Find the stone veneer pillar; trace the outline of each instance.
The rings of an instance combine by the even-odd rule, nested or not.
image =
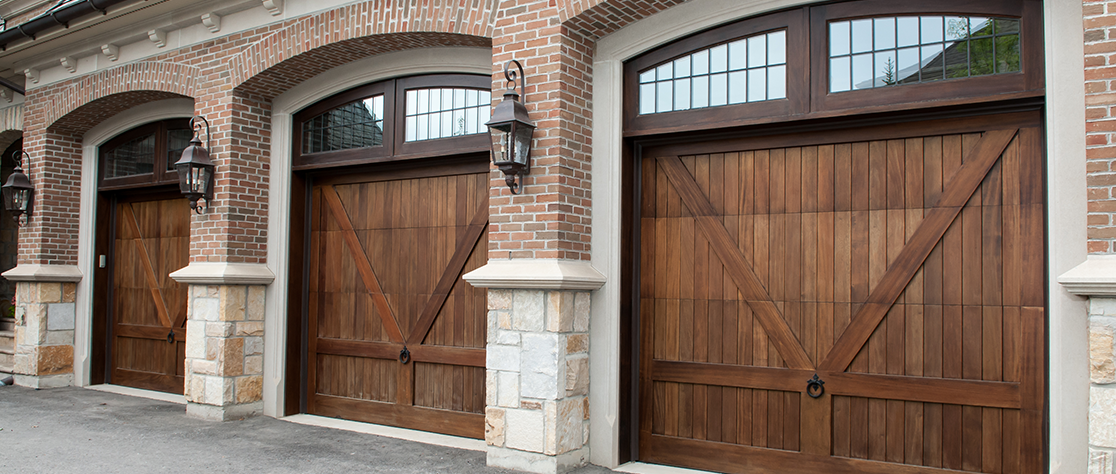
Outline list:
[[[76,267],[65,265],[35,265],[25,264],[12,269],[2,275],[10,281],[16,282],[15,329],[15,351],[13,365],[13,376],[17,385],[35,388],[53,388],[74,385],[75,298],[76,294],[76,283],[82,277]]]
[[[185,268],[169,275],[178,282],[189,283],[184,393],[187,403],[187,414],[201,419],[221,421],[259,414],[262,410],[263,367],[266,284],[274,278],[264,265],[192,263]]]
[[[1057,280],[1072,294],[1087,297],[1089,376],[1088,445],[1088,474],[1116,474],[1116,372],[1116,255],[1089,255],[1085,262],[1060,276]]]
[[[589,359],[590,291],[603,285],[604,277],[585,262],[545,260],[495,261],[463,277],[475,286],[488,288],[488,313],[485,433],[489,466],[541,473],[564,473],[586,464],[589,458]]]

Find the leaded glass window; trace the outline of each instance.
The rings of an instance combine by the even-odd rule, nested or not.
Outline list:
[[[786,30],[782,30],[753,36],[702,50],[639,72],[639,111],[641,115],[781,99],[786,98]]]
[[[155,146],[156,138],[154,134],[149,134],[130,140],[103,153],[105,164],[105,178],[118,178],[152,173],[154,169],[155,155]]]
[[[314,153],[379,146],[383,144],[384,96],[382,94],[349,103],[325,112],[305,122],[303,126],[303,153]]]
[[[488,132],[484,124],[490,117],[491,91],[459,88],[428,88],[407,90],[405,100],[405,141],[410,142],[475,134]]]
[[[189,144],[189,142],[193,135],[192,131],[188,129],[167,130],[167,171],[175,171],[174,165],[181,157],[183,151]]]
[[[988,75],[1020,72],[1020,21],[1016,19],[938,15],[934,16],[904,16],[829,22],[829,92],[838,92]]]

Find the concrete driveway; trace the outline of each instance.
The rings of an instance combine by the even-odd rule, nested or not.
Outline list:
[[[391,473],[506,473],[511,471],[486,468],[484,452],[445,447],[355,432],[293,423],[262,416],[221,423],[200,421],[185,416],[184,405],[81,388],[64,388],[38,391],[16,386],[0,386],[0,472],[9,473],[192,473]],[[593,466],[578,470],[577,474],[600,474],[612,471]]]

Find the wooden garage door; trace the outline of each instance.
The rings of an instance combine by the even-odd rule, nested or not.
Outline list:
[[[114,384],[181,394],[183,390],[185,350],[185,327],[188,285],[176,282],[167,275],[188,265],[189,257],[189,240],[190,210],[188,201],[178,196],[160,200],[120,200],[114,207],[115,230],[112,270],[112,345],[111,380]]]
[[[729,472],[887,473],[956,471],[997,473],[1041,472],[1043,464],[1044,348],[1044,224],[1041,137],[1037,113],[1010,115],[649,149],[641,160],[639,308],[641,330],[639,455],[642,460]],[[817,399],[807,395],[808,383],[816,374],[825,391]]]
[[[462,174],[424,177],[419,170],[410,176],[347,176],[317,181],[313,186],[309,299],[308,412],[316,414],[478,438],[483,437],[486,324],[486,292],[466,284],[459,276],[485,264],[487,256],[488,183],[486,162]]]

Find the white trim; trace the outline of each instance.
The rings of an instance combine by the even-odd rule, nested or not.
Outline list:
[[[22,264],[0,274],[9,281],[18,282],[79,282],[82,278],[82,272],[74,265],[54,265],[32,264]]]
[[[82,144],[82,167],[79,218],[77,270],[94,278],[84,278],[76,284],[74,360],[74,385],[87,387],[90,383],[92,337],[93,291],[96,267],[94,230],[96,225],[96,210],[98,167],[98,147],[115,136],[137,126],[155,121],[192,116],[194,112],[193,99],[177,98],[146,103],[104,120],[85,133]]]
[[[98,384],[96,385],[90,385],[84,388],[98,391],[134,397],[144,398],[162,401],[181,405],[185,405],[186,401],[184,395],[168,393],[110,384]]]
[[[473,286],[481,288],[528,289],[596,290],[605,283],[605,277],[588,262],[564,260],[542,259],[516,259],[514,260],[491,260],[485,265],[471,272],[465,274],[461,277]]]
[[[187,266],[168,274],[171,278],[180,283],[203,285],[266,285],[272,282],[276,276],[263,264],[196,262],[191,262]]]
[[[1049,341],[1049,380],[1049,465],[1051,472],[1086,472],[1087,463],[1088,360],[1086,356],[1085,310],[1081,299],[1069,294],[1056,283],[1057,277],[1085,259],[1085,218],[1084,117],[1082,12],[1080,3],[1044,1],[1047,102],[1046,129],[1048,188],[1048,221]],[[620,270],[617,258],[621,248],[619,171],[621,159],[622,62],[681,37],[719,25],[770,11],[811,3],[800,0],[693,0],[634,23],[599,40],[595,48],[593,76],[593,143],[592,264],[603,271],[608,282],[619,282]],[[619,290],[608,283],[592,297],[591,353],[590,424],[591,463],[615,468],[618,460],[619,376]]]
[[[486,451],[486,444],[483,440],[471,439],[423,431],[387,426],[305,414],[299,414],[281,418],[281,420],[306,425],[330,428],[405,440],[427,444],[474,451]]]
[[[268,202],[267,267],[276,276],[266,292],[265,303],[264,368],[263,397],[265,416],[282,417],[285,394],[285,365],[288,315],[286,302],[289,291],[290,198],[292,173],[291,139],[292,115],[303,108],[331,95],[370,82],[409,75],[439,73],[471,73],[488,75],[492,73],[491,50],[484,48],[444,47],[417,49],[383,54],[355,61],[328,71],[305,81],[272,100],[270,166]]]

